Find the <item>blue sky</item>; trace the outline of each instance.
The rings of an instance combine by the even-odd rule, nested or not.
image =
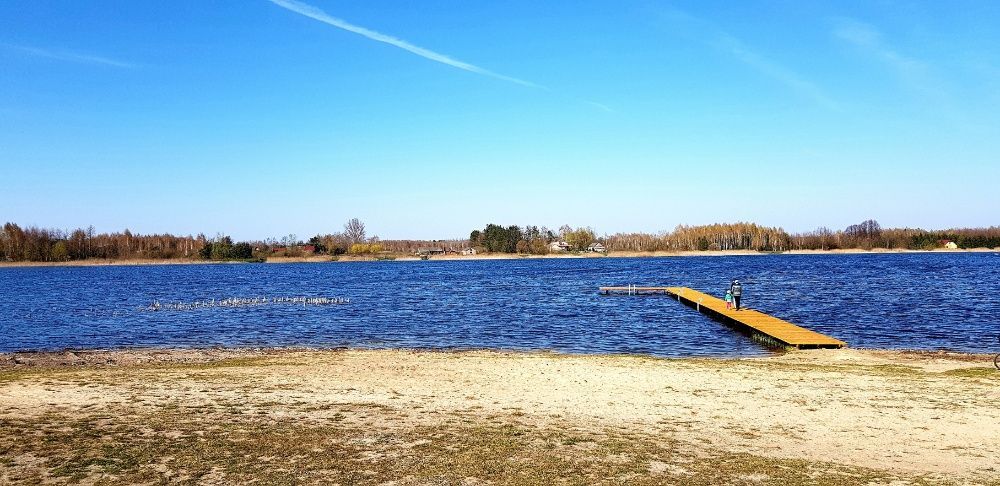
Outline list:
[[[0,219],[62,229],[92,224],[100,231],[230,234],[239,239],[337,232],[348,218],[359,217],[382,238],[459,238],[487,223],[592,226],[600,233],[668,230],[679,224],[750,221],[801,232],[822,225],[838,228],[874,217],[884,226],[939,227],[1000,225],[1000,1],[862,2],[453,1],[248,0],[216,2],[6,0],[0,8]]]

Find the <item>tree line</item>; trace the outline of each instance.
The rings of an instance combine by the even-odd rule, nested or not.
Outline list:
[[[718,250],[784,251],[790,248],[790,235],[780,228],[762,226],[752,223],[735,223],[694,226],[679,225],[671,232],[663,232],[659,234],[637,233],[619,233],[605,237],[605,244],[610,251],[650,252],[655,251],[695,251]]]
[[[797,249],[825,250],[836,249],[871,249],[875,248],[896,249],[928,250],[941,247],[948,242],[953,242],[959,248],[967,249],[976,248],[1000,248],[1000,227],[996,226],[976,228],[956,228],[944,230],[928,230],[916,228],[881,228],[877,221],[869,220],[859,224],[849,226],[841,231],[835,231],[822,227],[810,232],[792,236],[793,247]]]
[[[506,226],[494,224],[489,224],[482,230],[473,230],[470,234],[468,245],[481,251],[497,253],[546,254],[550,252],[549,244],[558,241],[566,242],[572,251],[584,251],[590,245],[597,241],[594,230],[588,227],[573,228],[567,225],[560,227],[558,231],[551,230],[544,226],[527,225],[523,228],[516,225]]]
[[[248,242],[233,243],[232,239],[227,236],[222,236],[206,243],[198,252],[199,257],[206,260],[231,261],[262,261],[266,259],[266,255],[254,254],[254,246]]]
[[[342,232],[314,236],[307,243],[313,247],[315,253],[334,255],[351,254],[358,255],[382,253],[386,249],[380,242],[379,236],[367,237],[365,225],[359,218],[352,218],[345,223]]]
[[[942,247],[948,242],[954,242],[958,248],[1000,248],[1000,227],[964,228],[941,230],[930,230],[907,228],[882,228],[876,220],[867,220],[837,231],[822,226],[813,231],[796,234],[790,234],[780,227],[766,227],[751,223],[718,224],[695,226],[678,225],[673,231],[658,234],[638,233],[620,233],[604,237],[603,243],[612,251],[630,251],[637,252],[670,251],[741,250],[766,251],[858,249],[897,249],[928,250]]]
[[[547,254],[553,241],[565,242],[571,251],[584,251],[594,242],[601,242],[611,251],[649,252],[658,251],[748,250],[765,251],[857,249],[935,249],[951,241],[959,248],[1000,248],[1000,226],[930,230],[915,228],[882,228],[876,220],[869,220],[838,230],[821,227],[809,232],[790,234],[778,227],[768,227],[750,223],[733,223],[691,226],[679,225],[673,231],[658,233],[619,233],[598,237],[592,228],[563,226],[556,230],[534,225],[510,226],[491,224],[471,232],[468,239],[428,240],[380,240],[377,236],[367,237],[364,223],[355,218],[348,221],[341,232],[317,235],[302,243],[294,234],[278,239],[237,242],[222,234],[210,239],[204,235],[134,234],[127,229],[121,232],[97,233],[92,226],[69,231],[21,226],[8,221],[0,231],[0,261],[62,262],[71,260],[104,259],[121,260],[154,259],[263,260],[279,248],[285,256],[302,256],[308,252],[331,255],[374,255],[387,252],[412,254],[421,248],[433,247],[456,251],[470,246],[484,252],[502,253]]]
[[[8,261],[26,261],[55,262],[93,258],[106,259],[149,259],[194,258],[209,240],[203,235],[193,236],[175,236],[168,234],[158,234],[146,235],[132,234],[128,229],[118,233],[96,233],[93,226],[66,231],[33,227],[22,228],[16,224],[7,222],[0,233],[0,259]]]

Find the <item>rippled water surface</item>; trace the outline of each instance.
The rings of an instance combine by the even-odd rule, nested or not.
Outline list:
[[[801,255],[702,257],[387,262],[311,264],[263,264],[0,268],[0,351],[151,346],[273,346],[544,349],[590,353],[640,353],[664,356],[721,355],[754,355],[768,352],[748,338],[664,296],[600,296],[595,290],[602,285],[684,285],[719,296],[733,277],[745,282],[745,305],[849,342],[852,347],[947,349],[976,352],[995,351],[995,335],[1000,334],[997,295],[1000,290],[1000,257],[992,252],[968,254]],[[140,310],[154,302],[186,302],[256,297],[345,297],[351,304],[322,306],[278,304],[236,308],[212,307],[152,312]]]

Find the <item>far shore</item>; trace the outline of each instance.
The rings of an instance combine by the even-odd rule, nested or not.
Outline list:
[[[1000,410],[995,402],[1000,375],[988,356],[955,353],[845,349],[790,352],[761,358],[660,358],[626,355],[569,355],[550,352],[260,349],[150,349],[0,354],[0,484],[53,482],[112,483],[197,482],[201,483],[530,484],[995,484],[1000,477]]]
[[[819,255],[874,254],[934,253],[977,253],[1000,252],[1000,249],[977,248],[973,249],[945,249],[923,250],[899,249],[878,249],[792,250],[780,252],[764,252],[748,250],[714,250],[669,252],[665,251],[645,252],[619,251],[606,253],[578,252],[553,253],[542,255],[510,254],[506,253],[488,253],[472,255],[449,254],[429,256],[429,261],[506,260],[544,259],[685,257],[755,256],[768,255]],[[9,267],[60,267],[115,266],[175,265],[212,264],[240,264],[244,262],[179,258],[175,259],[99,259],[73,260],[61,262],[0,262],[0,268]],[[292,263],[336,263],[370,261],[421,261],[421,257],[411,254],[392,254],[379,257],[356,255],[340,255],[335,257],[327,255],[316,255],[300,257],[268,257],[265,263],[271,264]]]

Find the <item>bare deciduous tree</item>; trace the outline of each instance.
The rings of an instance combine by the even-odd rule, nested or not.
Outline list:
[[[357,218],[353,218],[344,224],[344,236],[352,243],[362,243],[366,241],[365,225]]]

